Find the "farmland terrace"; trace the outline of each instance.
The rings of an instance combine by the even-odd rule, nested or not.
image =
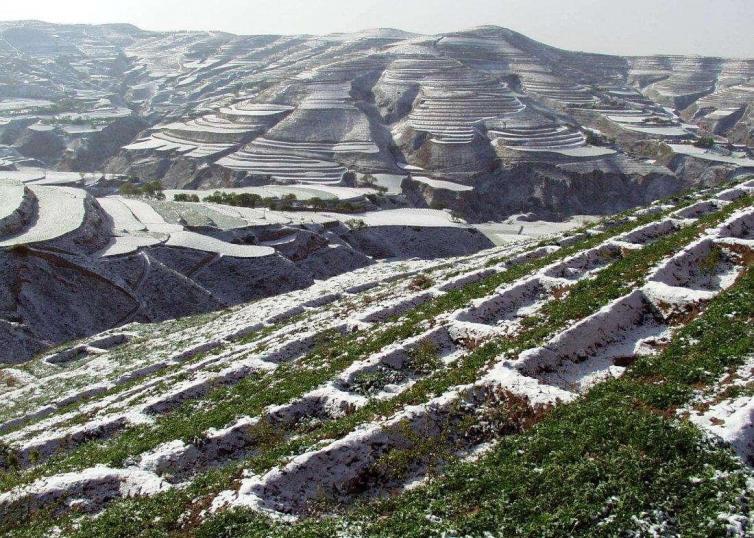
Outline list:
[[[448,261],[416,260],[364,266],[303,289],[212,313],[152,324],[136,318],[123,326],[55,347],[20,364],[0,369],[4,406],[0,414],[0,510],[4,532],[93,536],[105,531],[129,534],[148,527],[158,534],[262,536],[328,535],[346,527],[355,536],[483,532],[526,526],[532,534],[561,525],[578,525],[584,532],[634,529],[639,535],[661,518],[668,532],[748,534],[749,464],[753,459],[751,399],[754,179],[719,188],[704,189],[606,219],[575,232],[534,243],[504,246]],[[228,247],[218,240],[192,242],[191,233],[163,218],[164,206],[108,197],[98,202],[121,232],[165,234],[176,243],[175,263],[196,263],[179,249],[202,249],[210,257],[272,256],[261,247]],[[82,238],[62,236],[55,251],[29,246],[23,255],[53,263],[52,256]],[[84,227],[97,228],[95,204],[82,195]],[[596,472],[609,487],[595,490],[580,474]],[[540,502],[556,505],[547,521],[534,517]],[[144,249],[153,267],[167,263],[165,255]],[[553,487],[585,494],[585,499],[559,496]],[[462,508],[479,499],[481,515]],[[586,509],[613,503],[610,513]]]
[[[0,21],[0,438],[0,534],[11,536],[245,536],[722,535],[748,536],[752,531],[754,250],[754,60],[678,56],[624,57],[559,50],[506,28],[487,26],[433,36],[383,28],[339,34],[243,36],[220,32],[150,32],[128,25],[65,25]]]
[[[275,185],[356,185],[377,175],[404,173],[408,166],[424,178],[463,183],[475,189],[464,196],[447,197],[431,188],[406,193],[412,205],[430,205],[434,200],[471,218],[513,213],[498,201],[514,191],[519,212],[539,212],[540,216],[570,216],[565,208],[582,207],[593,215],[623,210],[698,184],[712,184],[735,176],[741,168],[751,168],[752,84],[754,60],[678,56],[622,57],[565,51],[548,46],[507,29],[489,26],[434,36],[380,30],[320,36],[241,36],[212,32],[147,32],[125,25],[86,28],[29,21],[2,24],[2,61],[8,74],[0,85],[0,156],[4,168],[44,167],[67,171],[102,172],[151,180],[158,177],[167,188],[182,189]],[[588,198],[572,186],[589,180],[593,191],[609,191],[622,182],[632,194],[623,206],[588,202]],[[709,159],[687,148],[704,137],[712,137],[716,152],[727,159]],[[65,70],[53,60],[60,54],[68,55],[72,69]],[[565,204],[547,195],[555,184],[567,186],[559,193]],[[524,173],[527,181],[514,183]]]

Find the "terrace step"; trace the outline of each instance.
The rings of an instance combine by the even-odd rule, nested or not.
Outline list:
[[[32,223],[27,223],[25,227],[12,236],[0,240],[0,248],[6,248],[19,245],[27,245],[54,240],[75,232],[81,228],[84,224],[87,212],[85,202],[88,196],[84,190],[66,187],[52,187],[33,185],[28,187],[37,202],[36,213],[36,220]]]
[[[36,208],[36,200],[35,196],[31,190],[20,182],[5,180],[0,180],[0,238],[13,235],[21,231],[33,216]]]

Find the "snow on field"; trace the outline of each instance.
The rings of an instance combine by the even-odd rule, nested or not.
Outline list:
[[[44,171],[44,177],[33,182],[36,184],[49,185],[68,185],[92,182],[102,177],[102,174],[90,173],[69,172],[49,171]]]
[[[684,411],[689,413],[689,420],[707,432],[729,443],[744,460],[751,463],[754,459],[754,396],[746,393],[754,384],[754,356],[750,356],[746,362],[733,373],[726,374],[708,394],[700,394],[692,406]],[[743,394],[738,396],[724,397],[727,390],[742,390]]]
[[[0,178],[0,223],[13,214],[21,205],[24,199],[24,186],[20,183],[16,181],[5,181]]]
[[[176,224],[168,224],[165,220],[151,205],[146,202],[129,198],[119,197],[118,199],[122,201],[135,217],[140,222],[145,226],[148,231],[152,232],[169,234],[182,231],[183,227]]]
[[[711,237],[705,237],[690,244],[670,259],[659,265],[649,280],[652,286],[651,292],[660,296],[664,293],[672,297],[679,293],[681,298],[695,296],[700,299],[713,297],[722,289],[726,289],[734,283],[741,270],[733,253],[720,249]]]
[[[106,247],[99,252],[99,255],[103,257],[117,256],[132,253],[142,248],[156,245],[164,242],[164,239],[145,234],[141,235],[116,236],[112,238]]]
[[[518,151],[526,153],[555,153],[566,156],[581,158],[590,158],[614,154],[615,150],[608,148],[588,145],[586,137],[582,132],[566,125],[552,124],[551,125],[529,126],[508,126],[490,129],[488,132],[496,147],[511,151]]]
[[[2,395],[11,405],[0,411],[6,431],[2,438],[19,451],[50,445],[43,457],[69,450],[93,436],[104,441],[124,428],[161,415],[188,401],[206,401],[208,392],[220,384],[231,387],[246,378],[275,371],[282,363],[292,365],[312,351],[320,331],[382,330],[386,316],[403,314],[410,308],[462,286],[557,251],[559,247],[524,248],[516,245],[442,262],[407,262],[376,264],[297,291],[234,308],[194,325],[175,324],[155,334],[155,327],[134,325],[128,329],[135,337],[123,350],[107,350],[63,364],[35,363],[34,375],[20,387],[11,387]],[[667,342],[668,318],[660,314],[642,288],[636,289],[539,341],[532,347],[496,357],[471,385],[455,385],[412,406],[398,406],[389,415],[364,422],[337,439],[306,447],[306,451],[254,477],[250,472],[214,500],[213,507],[243,504],[292,514],[305,509],[307,500],[332,491],[350,500],[346,485],[363,482],[368,492],[378,493],[396,485],[371,482],[372,465],[392,448],[411,448],[415,442],[399,425],[435,439],[453,417],[485,420],[484,408],[496,405],[495,393],[523,396],[529,409],[571,400],[593,384],[621,374],[635,356],[654,352]],[[429,345],[440,361],[431,368],[448,368],[480,344],[465,331],[469,323],[505,329],[510,337],[524,326],[518,318],[535,316],[546,303],[559,300],[576,282],[590,278],[625,256],[626,250],[608,240],[590,249],[555,260],[517,280],[485,291],[464,310],[443,313],[416,334],[361,357],[320,384],[249,416],[240,415],[198,434],[197,440],[168,439],[133,456],[134,466],[119,470],[143,472],[147,482],[159,485],[161,476],[175,485],[214,465],[241,461],[257,444],[254,426],[266,418],[282,431],[292,425],[330,420],[376,399],[394,398],[427,374],[413,363],[413,353]],[[397,210],[359,216],[372,225],[457,225],[442,211]],[[676,228],[668,220],[654,225],[640,225],[618,237],[637,248]],[[698,279],[684,270],[690,255],[706,258],[713,250],[703,248],[685,249],[674,258],[674,285],[696,285]],[[149,202],[148,209],[132,203],[134,218],[163,222]],[[171,240],[194,249],[201,240],[189,232],[171,232]],[[22,485],[5,504],[37,502],[39,495],[27,495]],[[80,484],[71,475],[57,475],[65,491],[76,495]],[[108,474],[106,492],[116,498],[123,475]],[[62,413],[58,408],[72,398],[84,399],[80,409]],[[417,290],[414,278],[420,270],[428,280],[429,287]],[[245,340],[267,326],[270,330],[258,341]],[[104,339],[97,336],[78,345],[94,347]],[[522,219],[512,219],[508,225],[539,225]],[[470,438],[468,448],[474,449],[487,439]],[[96,497],[92,509],[97,511],[108,501]],[[93,417],[83,430],[77,416]],[[221,252],[219,245],[203,245],[202,250]],[[728,218],[732,233],[738,233],[738,222]],[[423,461],[417,461],[415,477],[421,478]],[[46,488],[46,483],[32,483],[31,487]],[[736,417],[740,406],[725,416]],[[728,282],[711,290],[715,295]],[[86,392],[96,388],[107,395]],[[551,233],[550,222],[541,227]]]
[[[398,165],[401,169],[409,171],[419,171],[424,170],[424,169],[418,166],[399,162]]]
[[[363,188],[345,187],[334,185],[319,185],[303,186],[295,187],[296,188],[305,189],[315,193],[325,193],[340,200],[346,200],[361,197],[370,194],[377,194],[376,190],[369,188]],[[321,194],[314,194],[317,196],[324,198]]]
[[[373,174],[376,185],[387,189],[386,194],[401,194],[402,192],[401,186],[403,179],[407,176],[398,174]]]
[[[581,146],[583,147],[558,149],[556,148],[531,148],[517,147],[512,148],[519,151],[534,152],[549,152],[558,153],[565,156],[576,157],[596,157],[616,154],[617,153],[614,149],[595,146]]]
[[[23,512],[36,510],[38,505],[55,500],[66,506],[84,509],[88,506],[94,506],[106,499],[121,497],[126,498],[150,495],[169,489],[170,485],[151,473],[133,469],[113,469],[103,466],[97,466],[83,471],[63,474],[50,478],[43,478],[21,489],[0,494],[0,515],[7,518],[18,509]]]
[[[117,233],[120,232],[132,232],[145,231],[146,227],[141,221],[137,219],[127,205],[120,198],[112,197],[98,198],[98,203],[113,220],[113,231]]]
[[[17,98],[15,99],[8,99],[0,100],[0,113],[17,112],[41,108],[47,108],[53,105],[51,101],[43,99],[21,98]]]
[[[24,183],[39,180],[45,177],[45,170],[34,168],[25,168],[25,169],[14,171],[4,171],[0,172],[0,178],[24,182]]]
[[[0,172],[0,179],[10,179],[20,181],[26,183],[32,183],[42,185],[59,185],[64,186],[92,182],[102,177],[104,174],[94,173],[89,173],[69,172],[49,170],[38,168],[25,168],[17,171],[4,171]]]
[[[532,248],[510,246],[448,261],[379,263],[298,291],[221,312],[194,325],[130,326],[124,343],[105,349],[113,334],[98,335],[34,361],[22,386],[9,386],[2,394],[8,405],[1,410],[3,438],[24,458],[35,449],[43,459],[97,438],[105,441],[125,428],[154,419],[188,401],[202,400],[219,384],[231,387],[247,377],[275,371],[281,364],[293,364],[312,351],[319,331],[379,330],[394,315],[526,261],[557,252],[559,246]],[[17,488],[0,501],[0,510],[36,503],[45,506],[50,481],[75,498],[82,487],[92,492],[91,507],[96,512],[109,500],[135,491],[147,494],[162,490],[162,476],[175,483],[214,464],[237,460],[254,447],[253,427],[262,415],[283,424],[303,420],[327,420],[377,398],[393,398],[426,374],[412,366],[412,354],[427,342],[439,358],[437,368],[449,367],[485,339],[477,340],[468,325],[487,325],[512,337],[523,327],[522,318],[536,316],[544,305],[627,255],[610,239],[592,248],[554,261],[518,280],[484,292],[462,311],[444,313],[414,336],[362,357],[318,386],[253,416],[235,416],[232,421],[200,434],[200,443],[171,440],[133,456],[140,468],[85,470],[79,478],[64,474]],[[307,448],[308,452],[256,478],[243,480],[240,489],[219,496],[214,506],[252,502],[252,506],[296,511],[321,490],[368,478],[369,467],[388,449],[412,442],[393,427],[405,421],[417,431],[433,433],[457,409],[473,418],[496,390],[526,397],[531,408],[574,399],[579,392],[610,376],[619,376],[636,355],[651,352],[665,342],[668,319],[656,310],[642,287],[577,321],[515,356],[498,356],[473,384],[454,386],[416,406],[399,407],[387,417],[366,422],[338,440]],[[169,246],[196,249],[220,255],[251,257],[271,255],[273,248],[230,244],[183,229],[177,216],[166,217],[164,206],[212,209],[263,223],[260,215],[282,219],[287,213],[203,204],[180,204],[108,197],[99,202],[113,220],[115,241],[108,247],[117,253],[161,230]],[[704,288],[712,297],[732,283],[734,258],[713,249],[725,229],[733,236],[748,235],[748,212],[741,210],[703,238],[648,272],[646,278],[667,279],[676,287]],[[461,226],[444,211],[403,209],[354,215],[302,213],[303,219],[360,220],[369,226]],[[640,226],[617,237],[635,249],[677,229],[676,222],[658,217],[658,222]],[[560,223],[530,222],[527,216],[516,216],[505,223],[517,236],[521,226],[532,228],[527,233],[549,235],[583,222]],[[141,471],[137,482],[157,485],[155,491],[122,485]],[[705,261],[711,274],[699,275],[688,268]],[[382,385],[367,385],[365,380],[388,371]],[[424,271],[429,287],[417,289],[414,277]],[[244,340],[264,328],[271,329],[258,341]],[[63,412],[64,405],[81,400],[81,408]],[[734,401],[728,416],[737,418],[740,408]],[[97,497],[100,486],[108,499]],[[53,189],[31,184],[33,190]],[[87,416],[85,425],[75,418]]]
[[[369,226],[405,226],[428,227],[468,227],[465,223],[454,221],[449,213],[445,211],[428,209],[406,208],[350,214],[327,212],[301,211],[279,211],[260,208],[251,208],[228,206],[218,204],[204,203],[200,204],[193,203],[189,204],[179,204],[201,213],[202,210],[223,212],[229,216],[243,219],[250,226],[277,224],[302,225],[307,224],[325,224],[339,221],[346,223],[356,221],[360,221]],[[151,222],[155,220],[154,216],[145,215],[146,219]],[[152,231],[151,225],[147,225],[148,230]],[[158,224],[154,231],[160,231]],[[141,221],[141,216],[137,215]]]
[[[26,127],[30,130],[40,132],[50,132],[55,130],[57,126],[40,123],[37,123]]]
[[[690,420],[703,429],[719,437],[732,445],[738,454],[746,461],[750,461],[754,455],[754,424],[752,418],[754,414],[754,397],[749,395],[736,398],[726,399],[710,407],[708,411],[700,415],[691,415]]]
[[[99,132],[104,130],[105,126],[79,125],[66,125],[61,128],[66,134],[79,135]]]
[[[168,237],[167,232],[163,231],[157,232],[148,230],[147,225],[136,217],[134,213],[121,197],[111,196],[97,199],[102,208],[110,217],[113,223],[110,242],[100,251],[99,255],[104,257],[122,255],[137,251],[139,248],[151,246],[164,242]],[[156,229],[163,230],[163,226],[158,222],[156,218],[141,206],[138,206],[142,216],[148,220],[155,221],[149,224]],[[170,225],[164,224],[166,230]]]
[[[167,223],[161,214],[157,212],[153,206],[142,200],[114,196],[100,199],[100,204],[111,217],[114,223],[113,233],[117,236],[112,238],[111,243],[99,254],[103,256],[113,256],[132,252],[141,247],[153,245],[164,242],[168,246],[185,248],[240,258],[253,258],[271,255],[275,252],[273,248],[248,245],[238,245],[225,242],[209,236],[185,230],[182,225]],[[202,204],[191,204],[191,209],[202,209]]]
[[[305,211],[283,211],[269,210],[265,208],[251,208],[230,206],[210,203],[177,203],[172,206],[180,208],[173,216],[179,214],[184,217],[188,216],[186,212],[190,211],[198,215],[204,214],[210,217],[219,213],[230,219],[235,219],[237,223],[233,227],[274,225],[278,224],[289,225],[321,224],[335,222],[335,219],[317,212]],[[161,212],[165,203],[159,203]],[[172,221],[172,217],[167,219]]]
[[[250,258],[261,257],[275,254],[275,250],[270,247],[250,245],[238,245],[229,243],[204,235],[188,231],[181,231],[179,232],[172,232],[166,244],[168,246],[180,247],[208,252],[213,252],[222,255],[241,258]]]
[[[38,206],[38,215],[36,221],[21,233],[11,238],[0,241],[0,247],[8,247],[16,245],[36,243],[55,239],[78,229],[83,224],[85,216],[85,209],[84,202],[87,195],[83,190],[65,187],[52,187],[32,185],[30,189],[37,198]]]
[[[686,155],[705,160],[733,164],[742,167],[754,167],[754,159],[751,159],[742,154],[738,156],[732,155],[723,155],[703,148],[699,148],[689,144],[669,144],[669,147],[677,154]]]
[[[524,374],[537,378],[541,382],[567,390],[580,392],[609,377],[622,375],[626,365],[616,364],[616,360],[652,353],[654,342],[669,342],[669,327],[654,315],[652,305],[639,289],[630,294],[615,301],[555,337],[543,347],[529,350],[521,354],[518,360],[513,362],[513,366]]]
[[[422,183],[436,189],[447,190],[457,192],[473,191],[474,189],[472,186],[464,185],[453,182],[433,179],[426,177],[415,176],[411,178],[416,182]]]
[[[525,215],[513,215],[503,222],[497,223],[491,223],[475,224],[474,227],[484,234],[496,245],[502,245],[527,241],[536,238],[542,238],[561,234],[580,227],[591,222],[596,222],[599,218],[591,216],[575,216],[565,221],[559,222],[529,220]]]
[[[155,326],[145,326],[151,337],[148,353],[131,353],[114,360],[107,355],[93,355],[84,360],[57,367],[38,379],[33,376],[21,387],[0,387],[6,406],[0,409],[0,432],[12,422],[19,412],[28,413],[27,418],[35,416],[43,417],[65,402],[87,397],[87,391],[99,390],[153,374],[176,362],[189,361],[194,354],[198,354],[225,339],[232,341],[270,324],[286,319],[303,309],[301,305],[329,305],[342,299],[340,309],[350,310],[348,297],[361,293],[372,293],[386,287],[393,293],[403,293],[404,287],[392,283],[396,278],[443,265],[447,261],[413,260],[381,263],[362,268],[322,281],[317,281],[308,288],[255,301],[247,305],[226,311],[215,320],[206,321],[201,328],[175,329],[159,336],[152,334]],[[324,330],[333,323],[342,323],[338,316],[333,317],[326,309],[315,318],[319,330]],[[473,262],[473,256],[466,261],[459,259],[460,267]],[[41,432],[50,430],[51,424],[41,424]],[[309,319],[302,322],[304,327],[314,321]],[[176,344],[180,344],[180,350],[176,352]],[[92,342],[96,342],[99,338],[93,337]],[[496,254],[491,252],[484,256]]]
[[[130,116],[133,112],[129,108],[123,107],[109,107],[85,112],[72,112],[59,115],[58,118],[64,121],[86,121],[121,118]]]
[[[734,214],[717,229],[718,234],[724,242],[744,245],[749,247],[754,246],[754,211],[748,210],[744,210]]]
[[[628,130],[658,136],[679,137],[688,136],[689,132],[685,128],[678,126],[637,126],[624,124],[622,127]]]
[[[449,213],[441,210],[409,208],[369,212],[360,214],[348,215],[332,213],[323,213],[321,215],[345,222],[354,220],[354,219],[362,221],[368,226],[406,226],[429,227],[467,227],[468,225],[454,221]]]

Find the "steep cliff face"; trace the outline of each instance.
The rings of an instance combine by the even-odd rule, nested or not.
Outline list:
[[[38,160],[50,166],[56,165],[59,161],[66,146],[64,139],[61,132],[50,127],[44,126],[31,126],[22,131],[14,142],[14,146],[20,154],[26,157]]]
[[[99,131],[93,133],[89,136],[72,141],[67,152],[63,155],[59,166],[61,170],[92,172],[103,170],[107,162],[119,152],[122,147],[130,142],[149,125],[147,121],[136,116],[128,116],[114,121]]]
[[[665,167],[656,166],[635,170],[608,165],[583,167],[539,163],[517,164],[473,179],[473,190],[452,190],[442,185],[434,185],[418,181],[405,182],[404,189],[414,204],[454,209],[468,222],[500,221],[514,214],[528,213],[543,220],[561,220],[573,215],[605,215],[623,211],[683,191],[690,183],[705,184],[719,183],[687,172],[688,179],[682,179]]]

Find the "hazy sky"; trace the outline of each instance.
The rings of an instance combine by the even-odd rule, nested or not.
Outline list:
[[[421,33],[447,32],[484,24],[505,26],[552,45],[570,49],[622,54],[670,53],[754,57],[754,0],[378,0],[2,0],[0,20],[39,19],[51,22],[84,23],[129,22],[150,30],[221,30],[242,34],[281,33],[325,33],[351,31],[376,27],[394,27]]]

